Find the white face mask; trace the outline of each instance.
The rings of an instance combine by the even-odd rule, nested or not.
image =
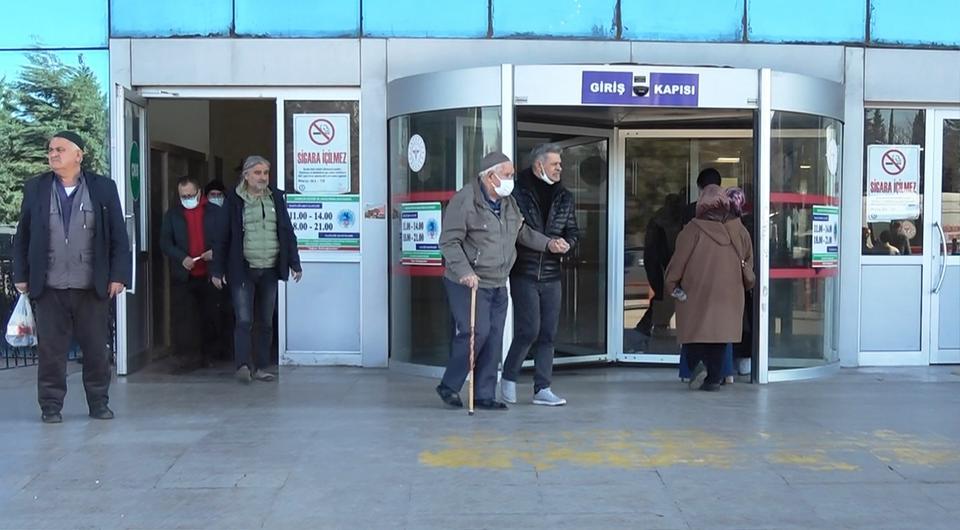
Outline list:
[[[541,169],[541,173],[537,176],[548,185],[552,185],[556,184],[556,182],[550,179],[544,169]]]
[[[213,204],[217,206],[222,206],[224,202],[224,196],[220,195],[222,196],[208,197],[208,201]]]
[[[495,187],[494,189],[498,196],[503,197],[510,196],[514,188],[514,179],[506,179],[498,177],[500,180],[500,185]]]
[[[199,204],[199,196],[195,196],[187,199],[181,198],[181,203],[185,209],[191,210],[196,208]]]

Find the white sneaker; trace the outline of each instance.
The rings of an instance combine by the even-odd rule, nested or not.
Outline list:
[[[750,375],[752,367],[751,358],[742,358],[738,360],[738,375]]]
[[[567,404],[566,400],[554,394],[550,388],[545,388],[534,394],[533,403],[537,405],[552,406],[561,406]]]
[[[513,404],[517,403],[516,390],[516,382],[510,381],[505,379],[501,379],[500,383],[500,387],[502,400],[508,403]]]

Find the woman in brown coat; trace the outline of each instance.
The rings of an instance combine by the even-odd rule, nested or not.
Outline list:
[[[678,339],[687,349],[687,363],[693,373],[690,383],[690,389],[717,390],[722,377],[722,356],[726,344],[740,342],[742,334],[745,291],[752,288],[754,282],[752,244],[749,234],[739,218],[730,213],[730,200],[720,186],[710,185],[702,191],[696,210],[696,219],[685,226],[678,238],[675,252],[666,270],[665,291],[674,294],[683,302],[676,305]]]

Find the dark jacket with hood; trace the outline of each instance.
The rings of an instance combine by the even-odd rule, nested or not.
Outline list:
[[[564,238],[571,248],[567,255],[571,254],[579,239],[579,231],[576,218],[576,207],[572,193],[563,186],[561,182],[549,186],[538,179],[530,167],[519,174],[513,196],[524,217],[526,223],[531,229],[544,235],[551,239]],[[564,255],[552,253],[548,250],[538,251],[521,246],[517,250],[517,260],[511,272],[511,276],[519,276],[544,282],[561,280],[561,260]],[[540,204],[543,195],[550,197],[549,204]],[[545,191],[538,187],[550,188]]]
[[[221,214],[221,222],[224,226],[218,236],[214,238],[213,260],[210,264],[210,275],[213,279],[226,277],[228,283],[238,284],[247,280],[250,268],[244,254],[244,202],[235,189],[227,191]],[[277,235],[279,247],[275,268],[280,280],[287,281],[290,270],[302,272],[297,241],[282,191],[270,189],[271,195],[276,214]]]
[[[111,179],[86,171],[82,175],[92,203],[90,206],[94,217],[92,247],[93,289],[100,298],[108,298],[109,283],[116,282],[129,286],[132,281],[132,265],[129,241],[116,185]],[[13,245],[13,279],[15,283],[27,282],[31,299],[40,298],[46,286],[49,264],[51,199],[55,173],[50,171],[28,180],[24,185],[20,216]]]

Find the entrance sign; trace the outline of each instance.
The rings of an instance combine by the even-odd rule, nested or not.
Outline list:
[[[336,194],[349,193],[351,185],[350,149],[351,123],[350,114],[293,114],[294,188],[301,193],[331,193]]]
[[[610,71],[584,71],[582,75],[582,84],[581,103],[586,104],[689,107],[697,107],[699,102],[699,74],[695,74],[629,71],[622,72]]]
[[[359,195],[306,195],[288,194],[286,198],[291,220],[298,243],[298,249],[305,251],[335,251],[356,252],[360,251],[360,237],[359,228],[360,210]]]
[[[134,201],[139,201],[140,195],[140,187],[141,179],[140,170],[141,166],[140,161],[140,151],[138,143],[139,142],[133,141],[131,146],[129,160],[129,179],[131,194]]]
[[[812,206],[812,213],[813,218],[812,229],[813,238],[812,249],[812,267],[817,268],[838,268],[839,250],[839,208],[835,206]]]
[[[439,247],[439,240],[442,222],[441,202],[426,202],[424,203],[401,203],[401,236],[402,240],[401,255],[401,265],[442,266],[442,254]]]
[[[920,175],[920,145],[869,145],[868,156],[866,199],[866,217],[868,222],[880,222],[898,220],[917,220],[921,212]]]

